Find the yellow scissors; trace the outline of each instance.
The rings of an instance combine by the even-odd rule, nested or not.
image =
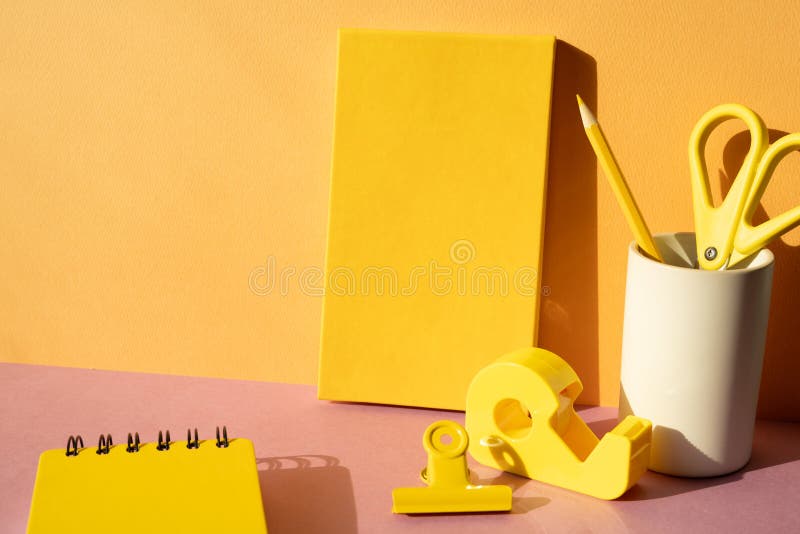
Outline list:
[[[800,224],[800,205],[756,226],[752,226],[752,217],[779,162],[791,152],[800,148],[800,132],[786,135],[770,146],[768,141],[767,130],[761,118],[747,107],[737,104],[723,104],[712,109],[702,116],[690,134],[689,153],[698,261],[701,268],[707,270],[717,270],[726,269],[735,265],[763,248],[771,241],[794,228]],[[729,119],[740,119],[748,126],[752,144],[726,197],[718,207],[713,207],[704,152],[706,143],[711,133],[718,126]]]

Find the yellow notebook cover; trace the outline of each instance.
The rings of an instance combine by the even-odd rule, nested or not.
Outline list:
[[[319,398],[463,410],[468,381],[482,367],[508,351],[535,343],[544,217],[549,124],[555,41],[553,36],[497,36],[340,29],[331,191],[320,358]]]
[[[157,532],[169,532],[263,534],[267,532],[252,441],[237,438],[229,440],[229,447],[217,447],[214,440],[201,440],[197,448],[187,449],[187,441],[171,442],[168,450],[157,450],[157,443],[140,444],[138,452],[128,452],[126,444],[110,446],[107,454],[97,454],[98,447],[77,448],[77,455],[66,456],[66,449],[46,450],[40,457],[27,530],[27,534],[90,534],[99,533],[137,534]]]

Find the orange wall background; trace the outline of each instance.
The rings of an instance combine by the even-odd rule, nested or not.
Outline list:
[[[3,2],[0,11],[0,358],[4,361],[309,383],[316,381],[321,298],[298,287],[302,270],[323,267],[338,26],[509,34],[555,34],[561,41],[557,50],[548,215],[540,344],[570,360],[586,383],[582,402],[616,404],[627,246],[631,236],[603,176],[598,171],[579,123],[573,92],[580,89],[596,112],[653,232],[692,230],[687,142],[693,123],[710,107],[726,101],[745,103],[761,114],[775,136],[800,129],[800,63],[796,43],[800,20],[793,2],[600,2],[585,6],[567,2],[411,1],[401,2],[191,2],[81,3]],[[800,374],[800,317],[792,303],[800,296],[800,234],[799,230],[772,247],[777,257],[773,303],[760,408],[764,416],[799,419],[800,397],[794,384]],[[748,145],[737,124],[713,136],[709,151],[710,173],[724,189]],[[759,216],[774,215],[800,201],[800,158],[791,155],[778,170]],[[278,269],[296,268],[286,290],[260,296],[250,288],[250,276],[272,256]]]

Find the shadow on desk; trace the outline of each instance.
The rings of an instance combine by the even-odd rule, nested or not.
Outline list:
[[[625,501],[647,500],[662,498],[725,484],[746,478],[748,472],[754,471],[800,460],[800,447],[796,447],[800,440],[800,425],[794,423],[760,420],[756,423],[752,455],[750,461],[740,470],[731,474],[716,477],[696,478],[675,477],[648,471],[638,483],[618,500]],[[600,437],[617,425],[616,418],[588,423],[593,431]]]
[[[352,481],[350,471],[341,465],[337,458],[323,455],[304,455],[300,456],[260,458],[256,459],[266,520],[270,534],[293,533],[309,533],[352,534],[357,533],[357,523]]]
[[[550,502],[550,499],[542,496],[518,496],[518,489],[522,486],[530,482],[530,479],[512,473],[502,472],[495,476],[487,479],[477,480],[471,480],[472,483],[478,485],[505,485],[510,487],[515,494],[512,498],[512,505],[511,514],[523,514],[546,505]]]
[[[639,501],[659,499],[718,486],[744,479],[751,472],[800,460],[800,424],[765,420],[758,420],[756,424],[752,455],[748,464],[738,471],[731,474],[717,477],[697,478],[676,477],[649,471],[628,491],[617,501]],[[516,496],[519,488],[530,482],[527,478],[503,472],[496,476],[472,482],[478,484],[506,484],[514,490],[515,495],[512,507],[512,514],[521,514],[548,504],[549,499],[542,497]],[[616,418],[611,418],[587,423],[599,438],[618,424]]]

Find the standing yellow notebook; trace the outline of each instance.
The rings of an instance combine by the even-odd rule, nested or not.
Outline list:
[[[45,451],[40,457],[28,524],[28,534],[88,534],[101,533],[136,534],[160,532],[263,534],[267,532],[252,442],[240,438],[196,441],[196,434],[193,440],[170,442],[168,437],[163,441],[138,445],[138,435],[126,444],[108,446],[104,436],[97,447],[83,447],[82,441],[75,442],[71,436],[67,448]]]
[[[535,344],[544,217],[549,124],[555,37],[497,36],[358,30],[340,30],[331,192],[319,380],[319,398],[455,409],[463,409],[468,382],[478,370],[509,350]]]

